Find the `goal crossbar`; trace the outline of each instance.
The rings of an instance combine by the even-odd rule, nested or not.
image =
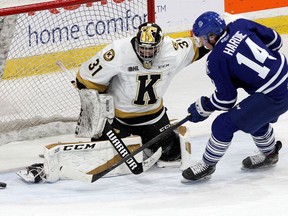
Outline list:
[[[95,2],[107,2],[107,0],[80,0],[82,1],[76,0],[72,0],[66,1],[68,0],[54,0],[56,1],[51,1],[35,3],[24,5],[15,6],[4,8],[0,8],[0,16],[5,16],[13,14],[15,15],[18,14],[31,12],[38,11],[47,10],[56,8],[72,6],[78,4],[83,4]]]

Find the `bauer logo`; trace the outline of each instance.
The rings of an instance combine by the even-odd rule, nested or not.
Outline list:
[[[202,28],[201,27],[203,26],[203,22],[201,21],[198,22],[198,27]]]

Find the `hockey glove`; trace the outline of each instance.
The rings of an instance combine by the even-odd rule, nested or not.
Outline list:
[[[206,111],[209,110],[208,107],[205,106],[205,101],[208,100],[208,97],[202,96],[202,97],[197,100],[197,101],[190,105],[190,108],[189,106],[188,111],[191,115],[189,121],[194,122],[194,123],[203,121],[208,118],[213,111]]]

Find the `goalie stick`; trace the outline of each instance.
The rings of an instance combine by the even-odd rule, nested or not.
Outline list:
[[[123,158],[127,155],[131,154],[128,148],[117,134],[110,123],[107,120],[104,128],[103,133],[105,136],[110,142],[121,158]],[[133,156],[125,161],[126,164],[132,173],[137,175],[138,174],[142,173],[144,171],[142,163],[138,163],[136,159]]]
[[[166,135],[170,133],[181,125],[188,121],[190,117],[190,114],[183,119],[174,125],[173,125],[144,144],[139,148],[134,151],[130,154],[127,155],[119,161],[111,166],[105,170],[96,174],[88,174],[67,166],[63,166],[61,169],[61,173],[62,172],[68,177],[72,179],[78,180],[80,181],[92,183],[96,181],[110,172],[128,160],[132,158],[137,154],[141,152],[145,149],[149,147],[153,144],[163,139]]]
[[[127,155],[131,154],[129,150],[122,140],[117,134],[110,123],[106,121],[103,133],[105,136],[110,142],[121,158],[123,158]],[[131,157],[125,161],[126,164],[129,169],[132,173],[136,175],[141,173],[144,171],[142,163],[138,163],[136,159],[133,157]],[[76,87],[76,82],[72,76],[68,73],[68,71],[64,65],[61,61],[57,61],[56,63],[61,69],[65,74],[66,78],[70,81],[73,86]],[[155,158],[157,156],[155,153],[155,155],[150,156]]]

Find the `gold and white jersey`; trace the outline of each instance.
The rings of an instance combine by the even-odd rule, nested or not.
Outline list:
[[[81,65],[80,69],[77,75],[77,80],[86,87],[95,89],[101,92],[106,92],[114,96],[115,110],[116,117],[123,118],[139,117],[149,114],[153,114],[160,110],[163,106],[162,98],[171,81],[175,74],[198,58],[199,54],[198,50],[193,43],[191,38],[185,38],[173,39],[167,36],[165,36],[160,51],[156,56],[151,69],[145,69],[134,50],[131,41],[132,38],[127,38],[115,41],[99,52],[89,60]]]

